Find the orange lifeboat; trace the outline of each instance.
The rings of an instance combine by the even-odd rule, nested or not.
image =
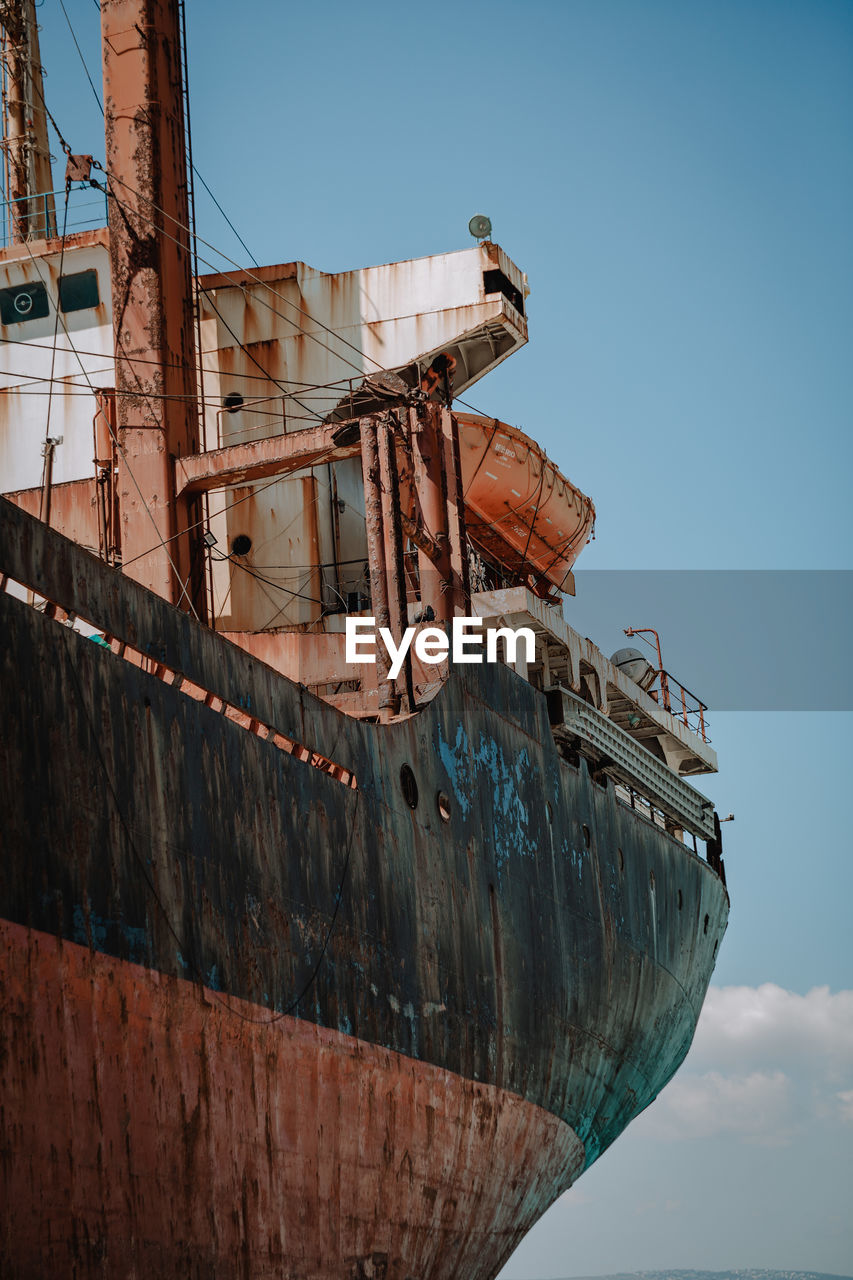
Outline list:
[[[494,419],[457,413],[461,469],[467,528],[474,542],[511,572],[566,590],[570,569],[588,540],[594,524],[595,512],[593,502],[561,474],[537,443],[516,428]]]

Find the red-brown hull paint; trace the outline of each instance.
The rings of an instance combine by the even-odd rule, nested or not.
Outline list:
[[[0,923],[0,1206],[0,1273],[9,1280],[56,1276],[247,1278],[289,1280],[451,1280],[484,1280],[495,1275],[527,1229],[583,1169],[584,1148],[570,1127],[550,1113],[512,1094],[348,1036],[74,944],[6,921]]]

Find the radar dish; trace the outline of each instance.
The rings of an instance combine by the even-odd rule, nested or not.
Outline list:
[[[489,218],[484,215],[478,214],[472,217],[468,225],[470,234],[475,238],[481,240],[487,238],[491,235],[492,226]]]

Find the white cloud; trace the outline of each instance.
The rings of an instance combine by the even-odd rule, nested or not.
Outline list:
[[[837,1095],[840,1105],[841,1118],[847,1122],[853,1123],[853,1090],[839,1092]]]
[[[683,1070],[667,1088],[640,1121],[646,1136],[668,1141],[687,1140],[709,1137],[722,1133],[736,1134],[745,1139],[778,1145],[789,1141],[792,1121],[792,1088],[790,1079],[782,1072],[754,1072],[747,1075],[726,1075],[713,1071],[699,1075]]]
[[[732,1134],[747,1142],[778,1146],[788,1144],[804,1127],[824,1121],[837,1124],[837,1118],[853,1121],[853,991],[830,992],[828,987],[815,988],[803,996],[769,983],[758,987],[711,988],[701,1015],[693,1047],[681,1071],[634,1127],[637,1135],[667,1141],[708,1138],[720,1134]]]
[[[831,993],[828,987],[815,987],[805,995],[790,992],[770,982],[757,987],[710,988],[700,1018],[693,1047],[688,1062],[695,1068],[704,1065],[718,1067],[726,1065],[775,1067],[796,1062],[822,1061],[829,1069],[845,1072],[853,1069],[853,989]]]

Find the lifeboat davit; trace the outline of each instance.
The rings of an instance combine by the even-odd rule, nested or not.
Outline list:
[[[596,512],[592,501],[567,479],[549,459],[538,444],[516,428],[494,419],[457,413],[461,470],[467,528],[474,542],[511,572],[566,590],[572,565],[589,539]]]

